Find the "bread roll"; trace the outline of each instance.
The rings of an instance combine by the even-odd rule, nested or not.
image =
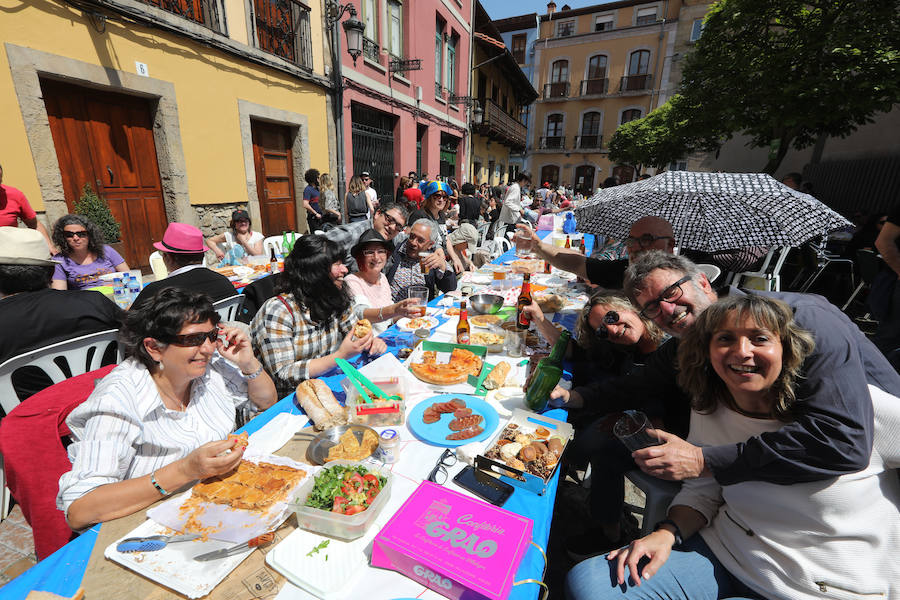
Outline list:
[[[304,381],[297,386],[296,393],[298,403],[312,421],[315,429],[320,431],[336,425],[346,424],[348,420],[346,409],[337,402],[332,392],[324,382],[318,379]]]
[[[505,361],[502,361],[496,365],[484,381],[484,387],[489,390],[503,387],[511,368],[509,364]]]
[[[354,327],[353,334],[356,338],[360,339],[371,333],[372,329],[372,323],[367,319],[360,319]]]

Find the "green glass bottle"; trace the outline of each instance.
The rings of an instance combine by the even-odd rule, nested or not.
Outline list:
[[[570,332],[564,330],[553,347],[550,355],[540,360],[537,366],[525,396],[525,405],[530,409],[536,412],[544,410],[548,404],[551,392],[558,383],[562,375],[562,362],[571,336]]]

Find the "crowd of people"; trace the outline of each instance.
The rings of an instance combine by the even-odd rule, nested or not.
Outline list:
[[[230,471],[243,454],[240,444],[225,440],[240,409],[263,410],[305,380],[328,373],[340,358],[383,353],[387,344],[377,335],[398,318],[413,315],[410,287],[426,286],[430,297],[456,289],[459,278],[493,237],[519,231],[522,246],[557,268],[576,274],[594,289],[579,314],[567,354],[573,365],[573,385],[552,390],[551,405],[565,409],[577,432],[565,459],[574,471],[591,464],[592,479],[587,510],[591,520],[565,546],[579,561],[565,579],[568,598],[793,598],[891,596],[899,593],[900,569],[888,550],[900,544],[900,376],[884,353],[847,316],[821,296],[789,292],[752,292],[714,285],[690,258],[673,253],[678,242],[670,222],[650,215],[635,219],[625,240],[608,240],[590,256],[541,241],[532,226],[541,216],[567,210],[579,198],[546,182],[535,190],[526,171],[506,188],[404,176],[394,196],[376,197],[368,173],[352,177],[345,201],[348,222],[343,224],[330,177],[310,169],[303,197],[313,233],[299,237],[284,261],[284,272],[249,285],[245,293],[256,300],[244,326],[220,322],[211,302],[235,294],[228,279],[203,266],[207,249],[218,255],[235,244],[256,255],[261,241],[244,210],[235,211],[226,232],[206,239],[195,226],[172,222],[157,247],[171,275],[148,285],[124,313],[100,295],[81,291],[100,276],[129,268],[88,220],[73,214],[59,219],[49,237],[32,228],[0,227],[0,361],[68,334],[120,327],[126,357],[68,419],[74,440],[68,449],[73,468],[61,478],[58,503],[73,530],[135,512],[198,479]],[[633,469],[683,484],[664,519],[648,535],[635,540],[623,530],[624,474]],[[630,452],[612,434],[612,425],[625,410],[640,410],[648,416],[659,444]],[[900,219],[887,217],[871,240],[891,267],[899,260]],[[559,333],[535,301],[524,310],[547,342],[556,343]],[[359,338],[353,330],[361,318],[374,326]],[[29,381],[25,396],[41,383]]]

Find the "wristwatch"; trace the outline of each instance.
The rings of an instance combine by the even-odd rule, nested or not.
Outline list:
[[[660,521],[655,525],[653,530],[654,532],[662,528],[663,525],[671,525],[674,529],[673,533],[675,540],[675,546],[681,545],[684,541],[679,527],[673,520],[669,519],[665,519]]]

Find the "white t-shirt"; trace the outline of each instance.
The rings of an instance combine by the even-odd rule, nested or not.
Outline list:
[[[218,244],[223,253],[227,253],[230,246],[236,245],[235,239],[231,230],[229,229],[224,232],[225,237],[225,241]],[[264,240],[264,236],[259,232],[251,230],[249,245],[253,245],[260,241]]]

